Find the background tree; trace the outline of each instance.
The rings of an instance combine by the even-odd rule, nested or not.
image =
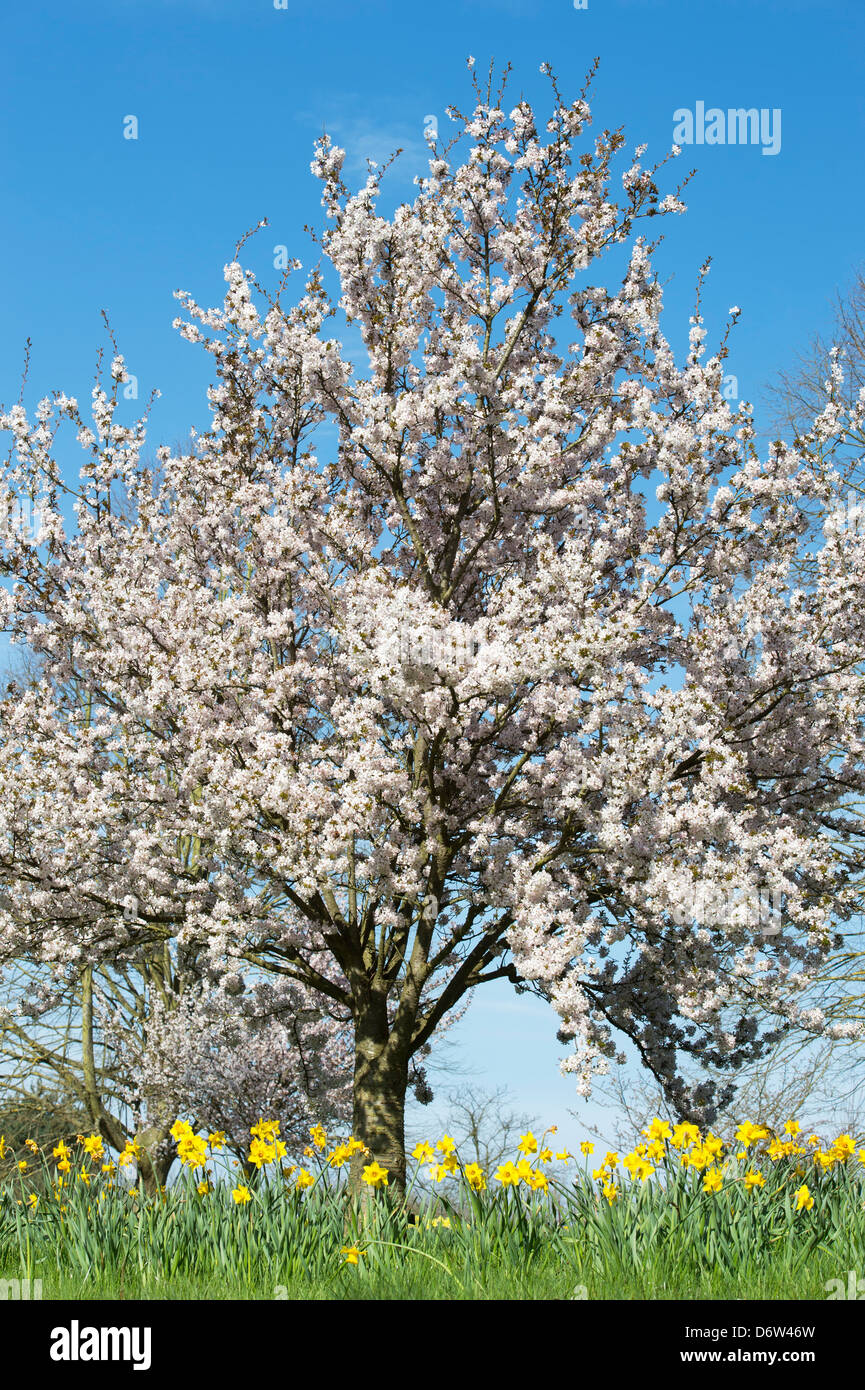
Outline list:
[[[0,1181],[13,1179],[13,1187],[40,1194],[46,1189],[45,1172],[40,1155],[32,1152],[25,1146],[28,1139],[35,1143],[53,1171],[52,1151],[62,1140],[71,1150],[82,1131],[89,1132],[89,1115],[64,1092],[47,1090],[38,1080],[25,1091],[7,1090],[5,1075],[0,1078]],[[19,1163],[23,1160],[27,1165],[26,1171],[20,1172]]]
[[[792,368],[781,370],[767,388],[774,428],[783,435],[794,438],[807,432],[826,404],[827,383],[832,383],[837,364],[843,373],[834,389],[835,398],[848,412],[854,409],[865,386],[865,267],[859,267],[849,288],[836,294],[833,326],[828,336],[815,334]],[[865,496],[862,455],[865,448],[865,431],[860,423],[844,440],[836,439],[834,444],[843,446],[840,459],[836,458],[843,485],[861,498]]]
[[[730,1134],[744,1117],[780,1126],[784,1119],[808,1113],[812,1127],[823,1123],[861,1131],[863,1124],[863,1054],[859,1041],[815,1040],[793,1028],[758,1063],[740,1072],[729,1109],[715,1125]],[[808,435],[829,397],[853,415],[865,383],[865,270],[859,269],[849,289],[836,295],[833,326],[828,335],[815,334],[792,368],[781,371],[767,389],[772,428],[790,441]],[[813,547],[828,517],[838,517],[845,525],[862,526],[865,519],[858,511],[864,498],[863,455],[865,436],[861,422],[828,438],[818,453],[820,462],[830,464],[834,484],[822,503],[812,497],[802,503],[807,522],[798,568],[803,584],[814,583],[817,566]],[[809,1001],[834,1022],[848,1021],[860,1024],[864,1022],[862,933],[848,930],[808,992]],[[624,1112],[616,1137],[627,1144],[654,1113],[668,1110],[667,1102],[659,1088],[632,1068],[626,1078],[618,1074],[604,1091],[610,1103]],[[854,825],[847,825],[844,848],[853,873],[862,871],[861,836]],[[862,804],[853,796],[845,797],[846,815],[862,824]],[[683,1118],[674,1109],[669,1112],[676,1119]]]
[[[735,1094],[711,1127],[730,1146],[737,1128],[744,1120],[764,1124],[781,1137],[786,1120],[799,1120],[805,1133],[817,1132],[823,1139],[843,1131],[858,1136],[865,1134],[865,1098],[861,1050],[855,1043],[835,1043],[830,1040],[808,1038],[795,1031],[774,1048],[768,1058],[743,1069],[737,1078]],[[602,1125],[587,1126],[588,1132],[615,1147],[629,1150],[656,1114],[676,1124],[681,1116],[643,1070],[617,1072],[596,1088],[596,1099],[611,1110],[609,1129]]]
[[[588,279],[591,262],[630,241],[639,220],[683,210],[677,191],[663,198],[638,148],[612,196],[612,164],[625,136],[608,130],[576,152],[590,114],[584,95],[567,104],[551,76],[553,109],[542,131],[524,100],[506,114],[490,77],[446,148],[435,148],[414,202],[380,216],[381,171],[353,196],[342,180],[343,152],[322,138],[314,161],[329,225],[320,242],[324,261],[289,310],[232,261],[223,308],[205,311],[184,294],[183,333],[214,356],[210,425],[181,456],[160,448],[158,472],[141,462],[147,419],[126,427],[117,420],[120,355],[94,393],[92,428],[66,395],[7,411],[9,490],[38,498],[44,521],[35,541],[4,530],[4,626],[45,661],[39,685],[0,706],[0,872],[14,888],[13,907],[0,913],[0,950],[63,970],[174,942],[227,974],[248,964],[294,981],[352,1018],[354,1131],[403,1187],[405,1098],[412,1063],[471,989],[504,977],[551,1000],[575,1049],[565,1062],[584,1094],[629,1037],[671,1101],[702,1119],[713,1111],[712,1086],[688,1087],[681,1058],[727,1070],[753,1059],[791,1022],[820,1030],[823,1016],[798,1004],[850,908],[838,785],[862,787],[863,538],[838,529],[824,541],[810,590],[795,582],[805,498],[830,496],[823,461],[831,440],[861,426],[861,415],[824,414],[801,449],[776,444],[760,459],[750,417],[722,396],[724,345],[707,361],[698,304],[682,367],[660,330],[661,292],[644,239],[635,237],[615,293]],[[68,418],[85,450],[73,535],[63,520],[53,435]],[[337,311],[363,342],[368,362],[360,373],[323,326]],[[694,883],[739,895],[727,921],[703,921]],[[766,938],[752,905],[765,892],[780,904],[778,933]],[[88,720],[77,719],[61,696],[73,680],[89,695]],[[121,918],[130,897],[137,906],[133,930]]]
[[[537,1116],[513,1110],[513,1097],[506,1086],[488,1089],[475,1084],[466,1084],[446,1094],[447,1112],[446,1132],[455,1139],[458,1151],[464,1163],[478,1163],[487,1174],[507,1159],[513,1158],[521,1135],[538,1124]]]
[[[790,439],[805,437],[829,397],[854,421],[848,431],[835,434],[819,452],[822,459],[831,465],[832,485],[825,503],[808,507],[811,546],[807,544],[800,568],[804,583],[813,582],[815,567],[812,542],[822,536],[824,523],[865,531],[865,428],[855,409],[865,388],[865,267],[859,267],[848,287],[835,293],[834,322],[828,334],[815,333],[793,367],[780,371],[767,388],[773,428]],[[770,1056],[749,1081],[749,1090],[755,1093],[771,1088],[783,1096],[788,1086],[815,1099],[824,1112],[830,1109],[830,1089],[834,1088],[842,1106],[862,1118],[863,1059],[861,1045],[826,1042],[815,1050],[794,1035],[780,1046],[777,1057]],[[833,952],[812,992],[816,1001],[833,1020],[865,1021],[865,955],[861,931],[846,932],[839,948]],[[844,799],[848,821],[844,848],[852,876],[865,883],[865,805],[852,787]],[[860,928],[865,896],[860,886],[858,906]],[[791,1054],[798,1058],[793,1068],[788,1064]],[[790,1077],[797,1065],[802,1075]],[[803,1050],[809,1059],[803,1064],[801,1057]]]
[[[49,1096],[57,1108],[57,1143],[67,1111],[80,1116],[76,1132],[95,1129],[118,1152],[134,1139],[142,1153],[137,1166],[145,1191],[156,1192],[165,1182],[176,1155],[169,1130],[177,1118],[188,1119],[196,1129],[225,1132],[227,1150],[246,1162],[251,1128],[262,1116],[279,1119],[282,1135],[299,1153],[313,1123],[347,1126],[350,1118],[350,1029],[336,1028],[316,1003],[278,981],[242,981],[237,974],[224,975],[218,988],[205,978],[192,981],[169,962],[154,981],[153,961],[132,959],[121,966],[68,972],[65,981],[43,968],[19,962],[6,971],[0,990],[0,1068],[5,1106],[35,1115],[33,1095]]]

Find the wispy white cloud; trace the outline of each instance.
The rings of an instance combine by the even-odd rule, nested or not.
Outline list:
[[[389,178],[410,184],[416,175],[428,173],[429,147],[424,136],[425,112],[406,113],[386,119],[379,119],[366,113],[363,108],[369,105],[369,99],[343,94],[337,102],[331,100],[320,110],[305,109],[296,113],[296,119],[311,130],[310,147],[314,138],[325,132],[346,151],[345,169],[348,174],[366,176],[368,159],[382,167],[399,148],[401,153],[389,172]],[[446,118],[437,116],[438,120],[448,123]]]

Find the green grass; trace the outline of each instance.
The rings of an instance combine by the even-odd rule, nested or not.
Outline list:
[[[59,1273],[47,1265],[42,1268],[42,1298],[79,1302],[131,1300],[191,1301],[252,1300],[419,1300],[569,1300],[580,1296],[580,1284],[587,1300],[827,1300],[826,1283],[836,1277],[846,1282],[847,1265],[827,1251],[800,1272],[749,1265],[732,1277],[708,1270],[696,1275],[654,1261],[639,1272],[603,1275],[581,1270],[553,1257],[540,1258],[527,1267],[505,1266],[495,1261],[474,1272],[453,1261],[453,1273],[464,1283],[461,1290],[445,1271],[412,1269],[411,1263],[389,1270],[362,1271],[346,1265],[334,1279],[291,1278],[285,1283],[269,1278],[248,1280],[227,1275],[176,1276],[169,1280],[111,1269],[98,1278],[84,1278]],[[0,1279],[17,1278],[18,1270],[14,1266],[0,1271]],[[850,1267],[863,1272],[862,1251]]]
[[[129,1194],[93,1162],[89,1169],[78,1160],[60,1188],[51,1188],[59,1177],[43,1158],[41,1171],[0,1181],[0,1278],[40,1278],[43,1299],[292,1300],[347,1299],[504,1300],[826,1300],[827,1281],[865,1273],[865,1164],[851,1154],[824,1167],[802,1147],[796,1156],[762,1157],[765,1186],[749,1192],[743,1177],[758,1161],[758,1153],[724,1159],[720,1191],[711,1188],[715,1168],[683,1166],[678,1152],[668,1148],[647,1182],[620,1169],[609,1201],[588,1174],[570,1169],[550,1181],[548,1192],[491,1180],[487,1190],[476,1194],[458,1173],[413,1200],[421,1206],[416,1224],[381,1191],[370,1192],[363,1213],[322,1155],[315,1184],[302,1191],[278,1172],[251,1184],[251,1201],[237,1205],[225,1183],[201,1194],[189,1170],[158,1199]],[[27,1184],[38,1177],[41,1194],[35,1208],[29,1207]],[[358,1264],[345,1263],[344,1248],[356,1246]]]
[[[227,1190],[201,1197],[182,1182],[159,1201],[136,1200],[116,1189],[95,1209],[74,1192],[63,1215],[49,1199],[32,1215],[7,1198],[0,1202],[0,1277],[42,1278],[43,1298],[98,1299],[274,1299],[281,1285],[288,1299],[569,1299],[584,1296],[589,1299],[826,1299],[825,1282],[865,1268],[865,1238],[860,1183],[841,1174],[816,1186],[821,1205],[799,1213],[781,1183],[773,1201],[732,1188],[729,1194],[705,1194],[692,1182],[684,1194],[635,1184],[612,1205],[598,1201],[590,1184],[560,1195],[560,1206],[512,1191],[487,1194],[462,1215],[450,1204],[450,1227],[412,1226],[378,1199],[363,1226],[342,1197],[324,1188],[305,1195],[264,1186],[246,1208],[234,1205]],[[357,1266],[345,1263],[341,1248],[356,1244],[361,1252]]]

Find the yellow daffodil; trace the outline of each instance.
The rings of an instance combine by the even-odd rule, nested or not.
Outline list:
[[[505,1186],[514,1186],[518,1184],[520,1179],[514,1163],[510,1161],[505,1164],[500,1166],[497,1171],[495,1176],[497,1181],[501,1182]]]
[[[248,1161],[254,1164],[259,1171],[263,1166],[267,1166],[275,1160],[276,1156],[275,1146],[258,1138],[254,1138],[251,1143]]]
[[[653,1142],[666,1140],[671,1138],[671,1130],[670,1123],[657,1117],[651,1121],[648,1131],[643,1129],[642,1133]]]
[[[671,1138],[672,1145],[677,1149],[684,1148],[701,1142],[701,1133],[697,1126],[687,1121],[676,1125]]]
[[[183,1164],[191,1169],[203,1167],[207,1159],[207,1146],[203,1137],[190,1133],[181,1137],[177,1144],[177,1153]]]
[[[264,1143],[270,1144],[279,1136],[280,1128],[279,1122],[275,1120],[265,1120],[260,1117],[259,1122],[254,1126],[250,1128],[250,1134],[253,1138],[257,1138]]]
[[[463,1174],[468,1184],[473,1191],[478,1192],[485,1190],[487,1185],[486,1178],[480,1164],[473,1163],[466,1166],[463,1170]]]
[[[735,1136],[737,1141],[742,1144],[745,1149],[749,1148],[753,1144],[768,1137],[769,1132],[765,1127],[756,1125],[749,1121],[745,1121],[738,1128]]]
[[[370,1164],[365,1166],[362,1175],[362,1181],[368,1185],[374,1187],[388,1186],[388,1170],[384,1168],[375,1160]]]
[[[836,1138],[832,1147],[832,1151],[839,1160],[844,1161],[854,1154],[856,1147],[855,1142],[849,1134],[842,1134]]]
[[[686,1166],[694,1167],[698,1172],[707,1167],[712,1163],[714,1155],[706,1149],[705,1144],[682,1156],[682,1163]]]
[[[526,1158],[522,1158],[516,1165],[516,1170],[519,1180],[531,1186],[533,1170],[532,1166]]]
[[[104,1146],[102,1138],[99,1134],[92,1134],[82,1139],[82,1145],[87,1153],[92,1159],[99,1160],[102,1158],[104,1151]]]

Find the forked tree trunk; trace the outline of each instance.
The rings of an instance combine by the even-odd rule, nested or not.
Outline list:
[[[363,1170],[374,1161],[388,1170],[387,1194],[399,1201],[404,1197],[406,1182],[405,1132],[404,1127],[406,1095],[408,1083],[408,1058],[391,1037],[381,1041],[370,1035],[370,1030],[359,1029],[356,1039],[352,1133],[370,1150],[369,1155],[358,1153],[351,1160],[350,1188],[353,1193],[371,1192],[370,1186],[363,1181]]]

